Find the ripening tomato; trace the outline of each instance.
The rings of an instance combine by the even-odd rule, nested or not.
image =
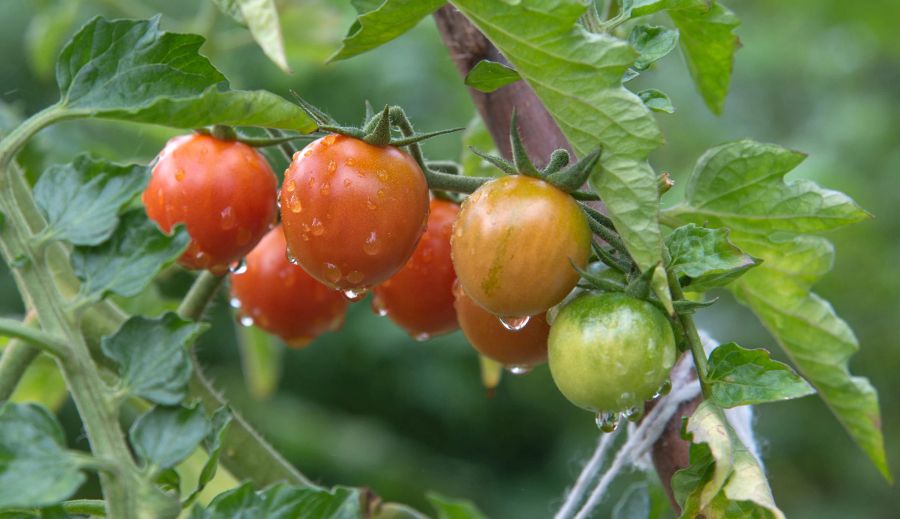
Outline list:
[[[530,317],[524,326],[515,332],[502,324],[496,316],[477,305],[464,291],[459,284],[454,283],[455,307],[460,327],[470,344],[483,355],[505,365],[510,368],[528,368],[546,361],[549,327],[543,314]]]
[[[386,315],[418,340],[426,340],[432,336],[449,332],[458,328],[452,288],[456,277],[450,257],[450,238],[453,224],[459,211],[459,206],[452,202],[436,198],[431,201],[427,227],[412,256],[403,268],[391,278],[373,289],[373,309],[381,315]]]
[[[585,216],[576,202],[566,193],[539,179],[518,175],[511,175],[489,181],[476,190],[463,204],[451,239],[453,263],[459,280],[466,293],[481,306],[496,315],[514,317],[540,314],[561,301],[575,286],[580,277],[571,264],[585,268],[590,254],[592,234]]]
[[[616,412],[639,406],[654,395],[667,379],[676,357],[676,348],[672,330],[666,316],[650,303],[621,293],[583,293],[560,311],[550,331],[549,344],[549,365],[553,379],[561,392],[575,405],[596,412]]]
[[[169,232],[175,224],[184,223],[191,238],[189,247],[179,260],[179,264],[192,269],[207,269],[216,274],[222,274],[232,265],[249,253],[269,229],[277,214],[276,201],[277,179],[264,157],[251,147],[240,142],[220,140],[208,135],[192,134],[170,138],[153,168],[150,181],[141,198],[150,219],[154,220],[164,232]]]
[[[321,334],[339,329],[343,324],[347,306],[347,302],[344,297],[310,277],[303,269],[289,262],[286,251],[286,243],[282,227],[278,226],[270,231],[246,257],[246,268],[240,273],[230,275],[231,284],[232,304],[237,307],[242,319],[248,319],[261,328],[280,337],[290,346],[302,347]]]
[[[426,226],[429,202],[428,186],[421,170],[413,158],[393,146],[375,146],[355,138],[339,135],[328,135],[311,143],[295,155],[286,173],[281,192],[281,214],[290,255],[313,277],[333,288],[353,292],[363,291],[389,278],[401,269],[412,254]]]

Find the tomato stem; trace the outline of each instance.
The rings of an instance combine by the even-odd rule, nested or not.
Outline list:
[[[44,332],[26,323],[14,319],[0,318],[0,334],[8,337],[22,340],[57,357],[63,357],[65,354],[65,347],[60,338]]]
[[[11,396],[15,390],[19,382],[27,369],[40,353],[39,349],[26,342],[17,339],[9,341],[3,351],[2,357],[0,357],[0,403],[7,401]]]
[[[711,396],[708,381],[708,367],[706,354],[695,323],[693,316],[687,313],[678,313],[677,317],[684,330],[686,338],[690,347],[695,367],[704,397],[708,399]],[[668,270],[667,274],[669,287],[673,297],[676,301],[685,299],[682,288],[674,272]]]
[[[205,270],[199,274],[179,306],[177,311],[178,315],[184,319],[195,321],[200,320],[204,311],[215,296],[224,281],[225,276],[217,276]]]

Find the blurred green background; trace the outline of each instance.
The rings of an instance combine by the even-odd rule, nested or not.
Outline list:
[[[283,354],[283,377],[276,393],[263,404],[255,404],[245,388],[230,310],[223,296],[211,312],[215,327],[200,340],[199,349],[213,376],[243,411],[304,472],[324,484],[366,485],[387,499],[408,502],[426,511],[425,491],[472,499],[491,517],[549,518],[597,439],[592,417],[568,404],[555,389],[545,366],[524,377],[506,376],[493,400],[481,388],[477,358],[459,333],[418,344],[368,309],[368,301],[353,305],[344,330],[321,338],[306,349]],[[660,116],[669,143],[652,157],[656,169],[671,172],[682,186],[697,157],[709,146],[740,137],[780,143],[811,155],[791,177],[807,177],[851,195],[877,218],[831,235],[838,252],[834,271],[816,288],[855,329],[863,348],[850,362],[853,373],[869,377],[880,392],[884,431],[892,468],[900,469],[900,351],[896,342],[900,305],[900,137],[900,38],[896,38],[900,2],[885,0],[851,3],[840,0],[728,2],[744,22],[738,32],[745,47],[738,53],[732,88],[723,117],[711,116],[694,91],[680,57],[675,52],[635,82],[634,89],[656,87],[670,94],[678,112]],[[114,0],[0,1],[0,124],[37,110],[57,99],[52,66],[61,43],[92,15],[143,17],[162,12],[165,29],[205,33],[210,38],[203,51],[237,88],[264,88],[286,96],[291,88],[342,120],[357,121],[364,102],[401,104],[422,130],[465,125],[475,111],[430,18],[399,40],[348,62],[324,63],[352,21],[349,2],[330,0],[282,1],[284,32],[293,75],[284,75],[254,46],[247,32],[210,8],[210,2]],[[817,398],[810,398],[758,408],[756,425],[776,500],[789,518],[894,518],[900,509],[900,492],[885,483]],[[65,123],[44,131],[26,157],[32,170],[86,151],[117,160],[150,161],[172,131],[163,128],[89,121]],[[775,347],[752,315],[727,298],[699,316],[701,324],[722,340],[735,340],[747,347]],[[190,276],[172,271],[155,288],[126,306],[155,315],[186,289]],[[21,314],[21,304],[6,270],[0,270],[0,314]],[[458,159],[462,147],[456,135],[430,141],[426,149],[431,158]],[[67,401],[60,409],[74,445],[86,447],[74,409]],[[614,495],[639,473],[620,481]],[[596,516],[607,517],[613,498]],[[681,195],[676,191],[666,196],[670,203]]]

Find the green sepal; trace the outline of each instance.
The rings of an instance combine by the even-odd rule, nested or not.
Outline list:
[[[514,175],[518,173],[515,165],[506,160],[501,157],[483,152],[473,147],[468,148],[476,155],[487,161],[508,175]]]
[[[564,149],[557,149],[552,152],[549,162],[541,172],[544,177],[551,175],[559,171],[563,168],[568,165],[571,159],[569,152]]]
[[[521,138],[517,125],[517,117],[516,110],[513,108],[510,125],[510,141],[514,164],[518,173],[524,175],[537,178],[542,176],[528,156]]]
[[[390,107],[386,104],[383,111],[371,119],[362,130],[365,135],[362,140],[374,146],[385,146],[391,143]]]
[[[570,259],[570,263],[572,267],[581,277],[585,281],[589,284],[591,288],[607,292],[622,292],[626,290],[626,286],[624,284],[620,284],[612,280],[601,277],[579,267]]]
[[[555,173],[546,176],[545,180],[560,189],[566,192],[572,192],[577,190],[586,183],[591,173],[597,164],[602,153],[602,149],[597,149],[578,162],[567,167]]]
[[[650,298],[651,284],[656,267],[657,266],[653,266],[632,279],[629,283],[625,291],[629,295],[638,299],[647,300]]]

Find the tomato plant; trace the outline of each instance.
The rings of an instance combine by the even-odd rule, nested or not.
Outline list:
[[[291,347],[303,347],[324,332],[337,330],[343,324],[347,303],[342,295],[328,288],[312,278],[301,268],[287,261],[286,242],[282,228],[278,226],[270,231],[247,256],[244,271],[230,275],[232,303],[241,315],[242,324],[253,324],[282,338]]]
[[[427,227],[412,256],[401,270],[389,279],[373,289],[373,310],[382,315],[386,315],[415,338],[425,340],[433,336],[450,332],[458,328],[457,316],[454,307],[453,285],[456,278],[450,256],[450,235],[459,210],[457,203],[434,197],[430,203]]]
[[[192,242],[178,261],[185,267],[195,269],[207,269],[216,274],[224,274],[231,265],[241,260],[257,243],[275,221],[276,178],[265,158],[249,146],[240,142],[221,140],[209,135],[193,134],[175,137],[168,142],[156,161],[150,181],[141,197],[149,217],[158,223],[162,231],[169,232],[175,224],[184,223]]]

